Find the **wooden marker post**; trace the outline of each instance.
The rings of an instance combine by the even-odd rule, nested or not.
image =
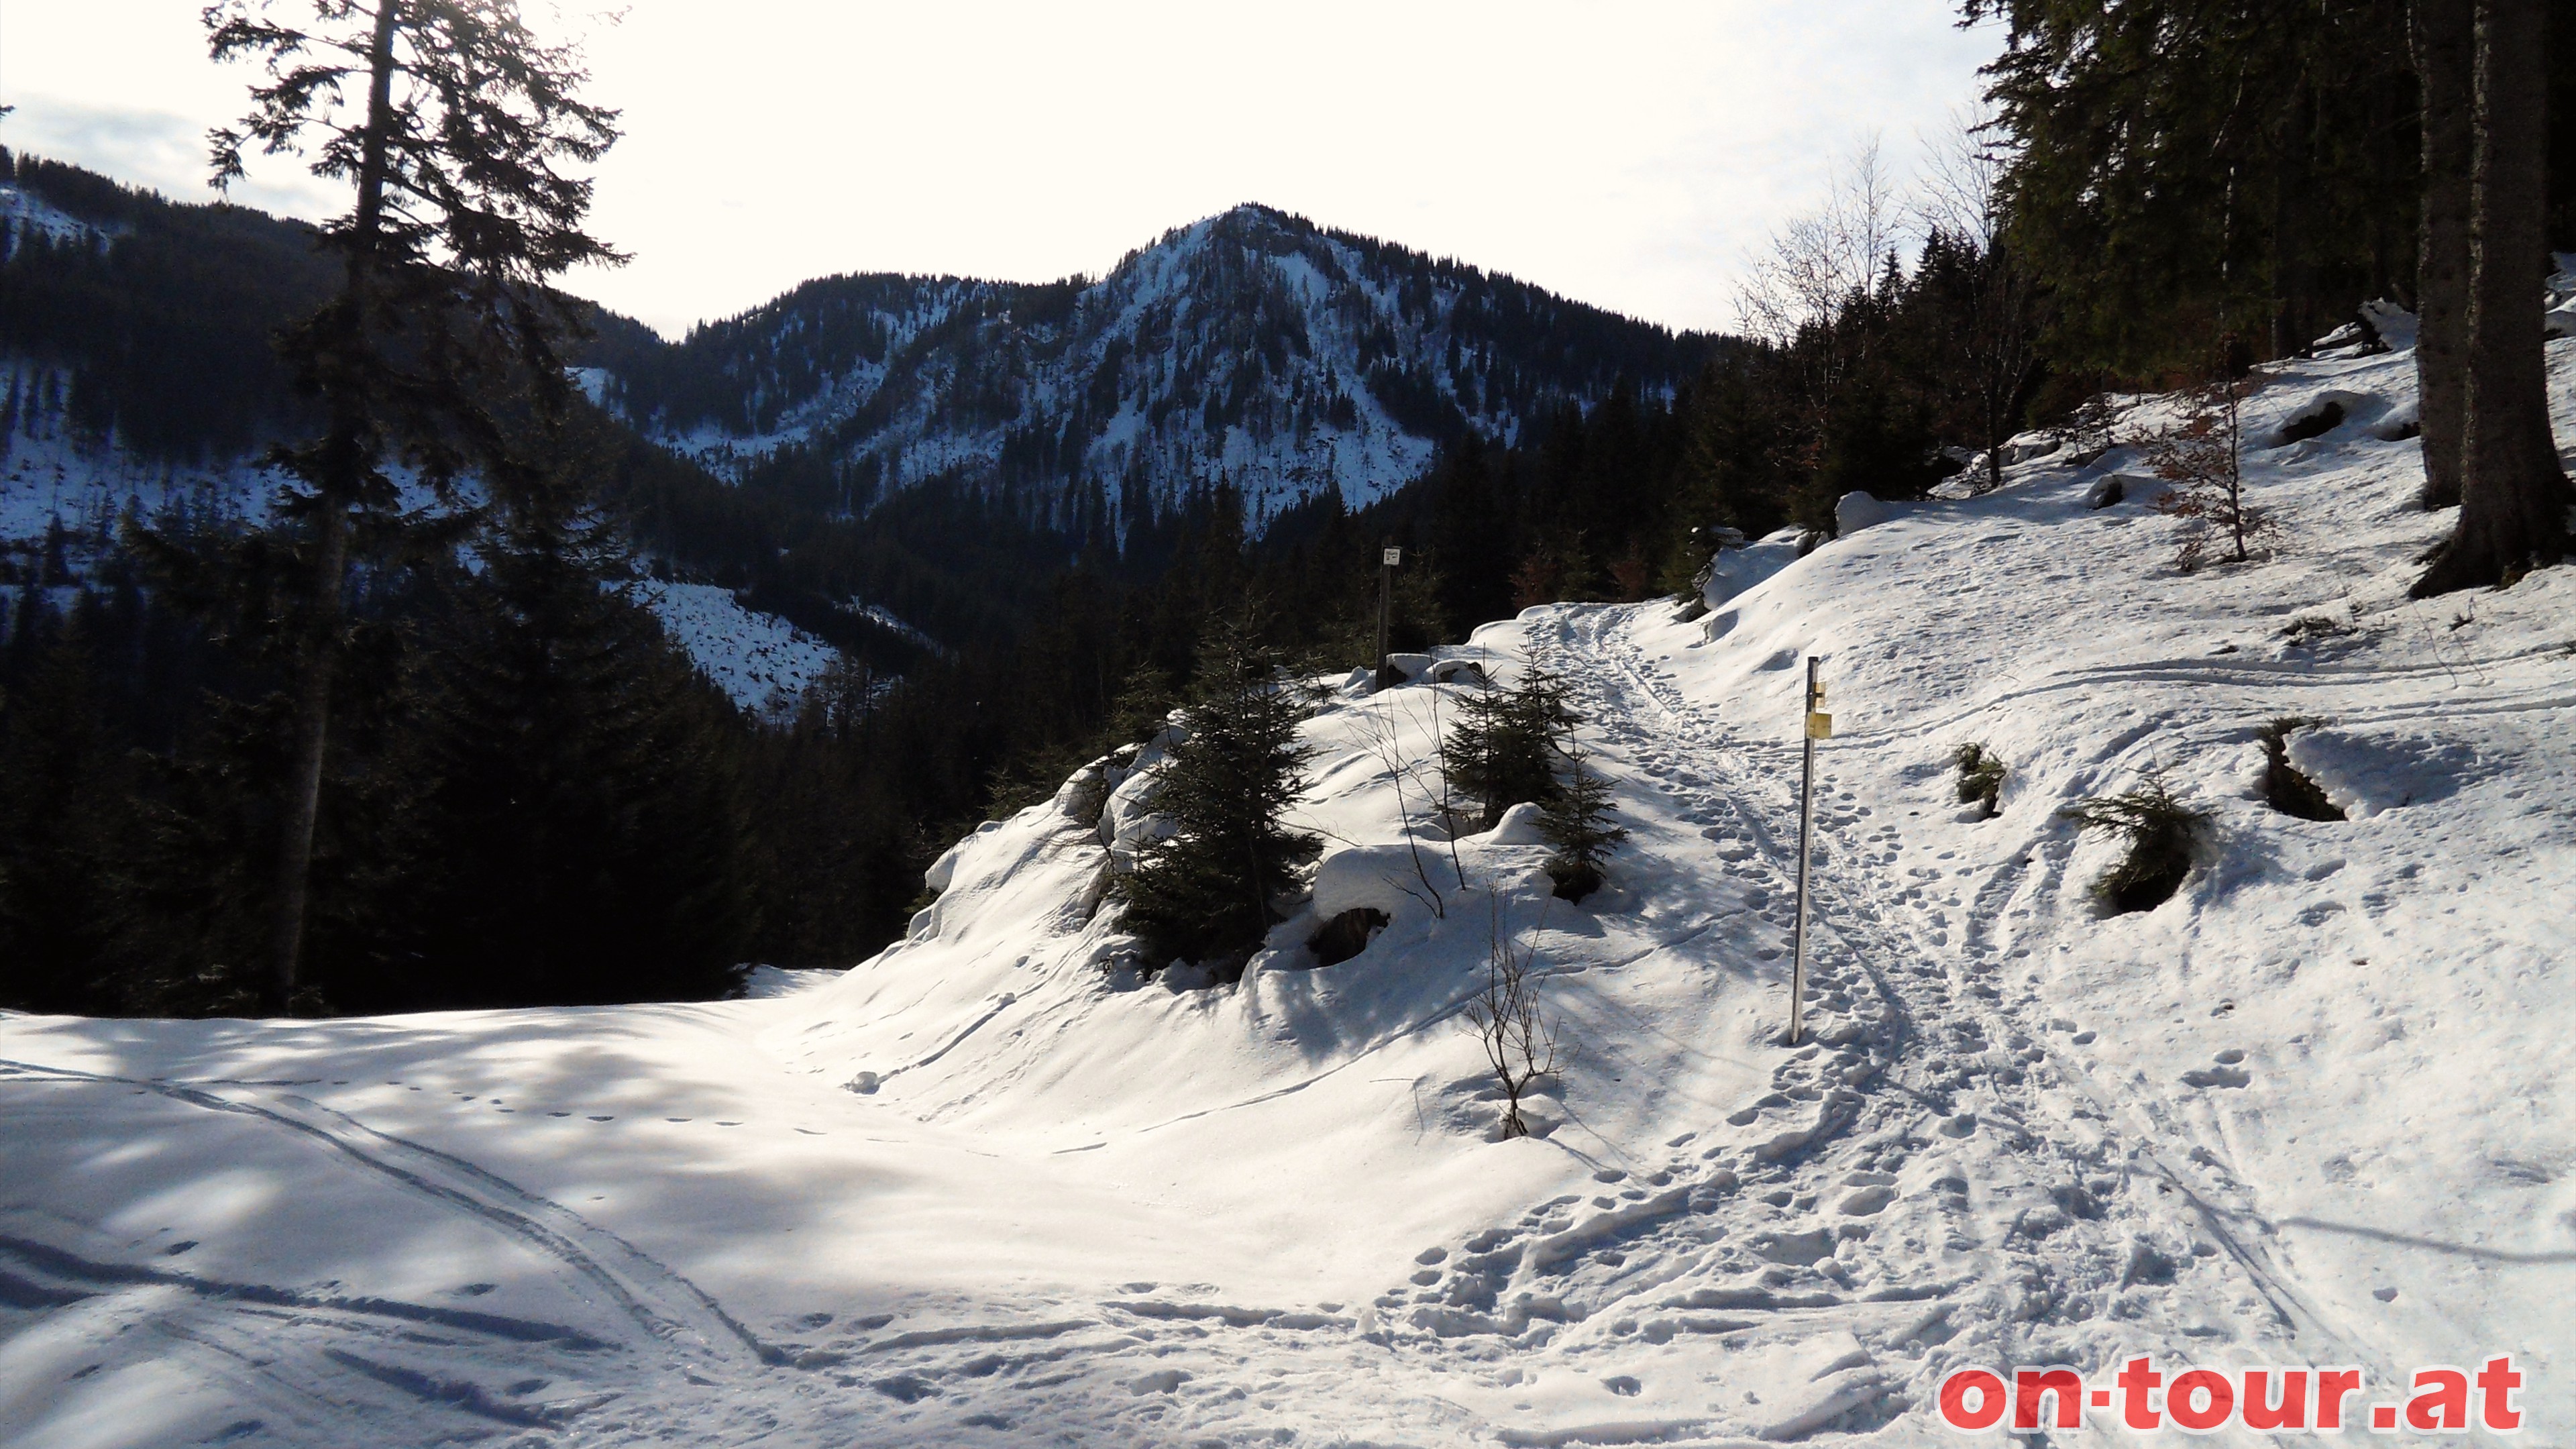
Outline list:
[[[1791,1011],[1785,1045],[1796,1048],[1803,1039],[1803,1000],[1805,991],[1808,947],[1809,885],[1810,856],[1814,831],[1812,802],[1816,741],[1832,737],[1832,716],[1822,710],[1826,690],[1820,676],[1820,657],[1808,656],[1803,727],[1799,844],[1797,865]]]
[[[1377,641],[1377,664],[1372,687],[1382,690],[1390,686],[1388,663],[1392,574],[1401,561],[1402,551],[1400,547],[1384,547],[1381,556],[1381,605]]]

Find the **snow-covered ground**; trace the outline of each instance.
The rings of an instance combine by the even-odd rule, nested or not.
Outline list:
[[[2315,440],[2250,451],[2252,496],[2279,524],[2265,562],[2176,574],[2178,523],[2138,501],[2087,506],[2136,456],[2020,462],[1992,495],[1901,506],[1682,622],[1669,605],[1548,607],[1479,632],[1469,651],[1506,679],[1537,656],[1566,672],[1629,838],[1606,890],[1576,908],[1547,900],[1538,847],[1429,827],[1427,759],[1457,687],[1335,695],[1310,727],[1327,908],[1373,900],[1395,919],[1359,957],[1314,970],[1292,922],[1235,987],[1139,981],[1096,897],[1110,840],[1136,829],[1135,787],[1094,777],[959,844],[910,940],[844,974],[767,975],[743,1002],[295,1023],[0,1019],[0,1440],[14,1444],[1511,1444],[1952,1443],[1928,1412],[1941,1373],[1961,1363],[2105,1365],[2136,1352],[2215,1367],[2363,1364],[2381,1391],[2408,1368],[2520,1354],[2532,1445],[2576,1443],[2576,1044],[2576,728],[2576,568],[2549,569],[2509,591],[2407,602],[2413,559],[2448,522],[2416,511],[2417,447],[2379,437],[2413,400],[2409,356],[2290,365],[2248,404],[2252,437],[2338,393],[2347,421]],[[1458,1020],[1497,931],[1536,950],[1566,1049],[1528,1140],[1499,1141],[1477,1045]],[[2103,919],[2087,891],[2111,857],[2056,812],[2156,771],[2213,819],[2200,865],[2154,912]],[[1783,1049],[1799,688],[1806,654],[1823,656],[1837,734],[1821,748],[1812,1044]],[[2352,818],[2311,823],[2262,804],[2258,727],[2294,714],[2291,752]],[[1996,819],[1956,804],[1950,753],[1974,740],[2010,766]],[[2562,436],[2576,436],[2576,341],[2550,344]]]
[[[715,585],[643,581],[632,586],[636,597],[656,615],[669,635],[687,652],[700,671],[725,691],[738,707],[757,713],[792,714],[796,702],[839,657],[838,649],[775,615],[746,608],[730,590]]]
[[[86,240],[99,245],[122,233],[75,217],[13,183],[0,182],[0,230],[9,233],[14,242],[38,238],[58,244]]]

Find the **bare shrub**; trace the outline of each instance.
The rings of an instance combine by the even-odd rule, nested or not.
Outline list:
[[[2158,505],[2163,511],[2193,523],[2177,553],[2176,566],[2184,573],[2194,572],[2206,561],[2213,547],[2223,548],[2227,562],[2244,563],[2251,559],[2250,542],[2271,528],[2267,517],[2244,500],[2241,405],[2251,386],[2244,378],[2224,377],[2185,394],[2188,407],[2177,424],[2145,442],[2145,457],[2154,474],[2176,486]]]
[[[1477,996],[1464,1008],[1464,1018],[1479,1036],[1490,1070],[1507,1098],[1502,1133],[1504,1140],[1529,1135],[1530,1130],[1521,1110],[1523,1100],[1535,1083],[1556,1070],[1557,1054],[1555,1022],[1543,1011],[1539,994],[1544,975],[1536,969],[1535,932],[1528,946],[1516,948],[1503,925],[1500,895],[1492,898],[1487,973]]]

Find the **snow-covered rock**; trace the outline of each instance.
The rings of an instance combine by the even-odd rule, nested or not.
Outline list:
[[[1354,909],[1378,910],[1398,923],[1413,924],[1431,912],[1434,893],[1456,893],[1461,887],[1445,853],[1416,844],[1351,846],[1328,853],[1319,861],[1313,886],[1313,907],[1316,917],[1327,920]]]
[[[1889,506],[1866,491],[1854,491],[1843,494],[1837,501],[1835,511],[1836,532],[1838,537],[1849,535],[1883,522],[1890,516]]]
[[[2407,351],[2414,348],[2419,324],[2416,314],[2385,298],[2362,303],[2360,314],[2375,334],[2389,349]]]
[[[1387,669],[1407,683],[1418,681],[1432,669],[1434,662],[1433,656],[1426,653],[1394,652],[1385,656],[1384,662]]]
[[[1542,827],[1543,809],[1535,803],[1523,802],[1509,807],[1493,828],[1481,837],[1483,844],[1541,846],[1549,843]]]
[[[1796,561],[1804,545],[1804,531],[1792,526],[1775,532],[1752,544],[1717,550],[1702,576],[1702,599],[1708,608],[1715,609]]]

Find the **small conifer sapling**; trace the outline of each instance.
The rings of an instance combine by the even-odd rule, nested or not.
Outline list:
[[[1181,713],[1186,735],[1173,745],[1154,808],[1175,820],[1176,833],[1140,848],[1134,870],[1115,883],[1125,927],[1146,942],[1150,971],[1176,960],[1239,966],[1282,917],[1274,903],[1292,883],[1295,870],[1318,850],[1317,838],[1286,829],[1281,818],[1309,785],[1304,768],[1312,753],[1298,734],[1312,707],[1296,682],[1282,678],[1274,655],[1256,642],[1248,622],[1231,621],[1217,627],[1209,642],[1191,701]]]
[[[1567,753],[1568,775],[1555,796],[1543,805],[1541,830],[1556,851],[1545,866],[1555,885],[1555,897],[1577,903],[1602,886],[1607,857],[1627,836],[1627,830],[1610,824],[1609,784],[1605,777],[1585,767],[1588,756],[1578,751]]]

